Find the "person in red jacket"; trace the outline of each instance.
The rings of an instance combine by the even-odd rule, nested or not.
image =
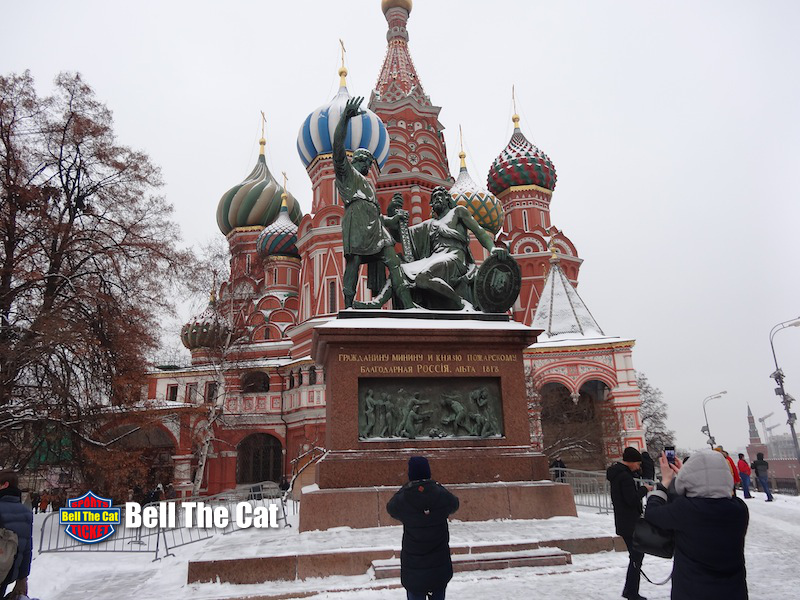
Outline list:
[[[722,454],[728,464],[732,474],[734,480],[734,484],[732,492],[732,495],[735,495],[736,485],[740,483],[740,477],[739,472],[731,457],[729,455],[721,446],[714,448],[714,450]]]
[[[745,499],[751,499],[752,497],[749,490],[751,477],[751,469],[743,454],[739,452],[738,457],[739,459],[737,464]]]

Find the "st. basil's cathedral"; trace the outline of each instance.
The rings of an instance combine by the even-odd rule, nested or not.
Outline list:
[[[263,133],[257,162],[245,179],[221,195],[215,219],[230,248],[230,277],[211,293],[208,307],[183,327],[180,338],[191,353],[191,366],[152,371],[147,382],[147,401],[164,416],[142,438],[160,457],[160,476],[170,478],[179,494],[188,495],[198,466],[199,431],[211,429],[201,491],[210,494],[244,484],[289,477],[325,449],[326,372],[310,358],[313,329],[343,311],[342,277],[344,268],[341,226],[344,208],[336,192],[331,140],[348,98],[347,70],[342,63],[339,89],[333,98],[312,111],[300,126],[296,149],[311,181],[311,212],[303,215],[296,199],[266,165]],[[394,194],[401,193],[411,226],[428,219],[432,189],[443,185],[518,262],[522,275],[521,294],[510,311],[514,319],[543,332],[525,352],[532,447],[552,457],[560,453],[569,467],[601,468],[629,445],[645,449],[644,430],[639,414],[640,398],[631,357],[635,340],[606,336],[576,291],[581,260],[573,242],[551,223],[550,206],[558,178],[550,158],[525,137],[515,113],[513,135],[489,168],[485,188],[468,173],[463,150],[457,178],[449,170],[440,111],[423,89],[410,54],[408,26],[412,0],[382,0],[382,7],[388,26],[386,55],[366,110],[350,122],[346,142],[348,151],[366,147],[376,159],[369,175],[384,215]],[[372,300],[363,268],[355,300]],[[478,264],[487,257],[487,251],[472,237],[471,252]],[[302,481],[313,482],[313,467],[304,471]]]

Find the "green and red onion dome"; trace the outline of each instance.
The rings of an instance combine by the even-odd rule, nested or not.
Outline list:
[[[467,207],[479,225],[493,234],[498,234],[503,224],[503,207],[496,197],[481,187],[472,179],[467,170],[465,160],[466,154],[462,151],[459,155],[461,162],[459,175],[455,183],[450,190],[451,197],[459,204]]]
[[[182,327],[181,332],[181,340],[184,346],[190,350],[194,350],[202,348],[220,348],[224,346],[231,331],[229,324],[216,308],[216,295],[212,293],[207,307]]]
[[[262,259],[272,256],[283,256],[299,258],[299,253],[296,245],[298,226],[290,220],[288,207],[284,204],[281,208],[280,212],[277,218],[260,233],[256,241],[256,248],[259,255]]]
[[[254,226],[267,226],[277,219],[281,209],[283,188],[274,178],[267,167],[264,152],[265,139],[261,138],[261,149],[257,163],[245,180],[228,190],[219,201],[217,212],[217,223],[222,233],[226,235],[236,228]],[[292,222],[299,225],[302,215],[298,202],[289,193],[287,201],[288,214]]]
[[[556,184],[556,171],[554,165],[547,155],[525,138],[519,127],[519,116],[513,115],[515,128],[511,139],[506,147],[494,161],[489,171],[487,183],[488,190],[495,195],[499,195],[510,187],[534,185],[553,191]]]

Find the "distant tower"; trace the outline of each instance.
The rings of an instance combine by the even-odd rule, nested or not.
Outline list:
[[[550,254],[545,236],[553,236],[553,244],[561,262],[560,268],[573,285],[577,285],[578,273],[581,262],[575,247],[568,238],[552,226],[550,215],[550,203],[556,183],[555,167],[550,159],[524,136],[519,125],[520,116],[515,113],[512,118],[514,131],[509,143],[494,161],[489,171],[487,184],[489,192],[495,195],[502,204],[505,220],[501,238],[520,265],[523,277],[520,295],[513,309],[514,318],[526,324],[531,324],[549,270],[548,263]]]
[[[437,118],[442,107],[434,106],[422,87],[408,48],[409,35],[406,27],[412,7],[412,0],[383,0],[382,9],[388,24],[387,38],[388,48],[376,86],[371,95],[369,106],[386,124],[391,144],[389,154],[377,183],[377,193],[380,204],[385,210],[394,193],[401,192],[405,201],[404,208],[410,211],[410,224],[417,224],[430,216],[429,200],[431,191],[437,186],[449,187],[454,183],[449,171],[443,132],[444,127]]]
[[[746,450],[751,461],[756,459],[757,453],[763,453],[766,459],[768,456],[768,448],[766,444],[762,442],[756,426],[755,420],[748,403],[748,413],[749,443]]]

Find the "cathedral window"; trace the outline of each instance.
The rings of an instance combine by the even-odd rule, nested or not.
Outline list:
[[[186,387],[186,397],[185,402],[193,404],[197,402],[197,383],[189,383]]]
[[[317,375],[315,366],[310,366],[308,372],[308,379],[309,385],[316,385],[317,381]]]
[[[242,393],[264,393],[269,391],[270,384],[269,377],[265,372],[255,371],[244,374],[241,381]]]
[[[529,229],[528,218],[527,211],[523,211],[522,213],[523,225],[523,230],[527,232]]]
[[[173,402],[177,401],[178,389],[178,384],[168,385],[167,390],[166,397],[167,401]]]
[[[212,381],[206,383],[204,401],[207,403],[211,403],[216,400],[217,392],[217,383]]]
[[[328,282],[328,313],[335,313],[337,310],[337,289],[336,282],[333,280]]]

